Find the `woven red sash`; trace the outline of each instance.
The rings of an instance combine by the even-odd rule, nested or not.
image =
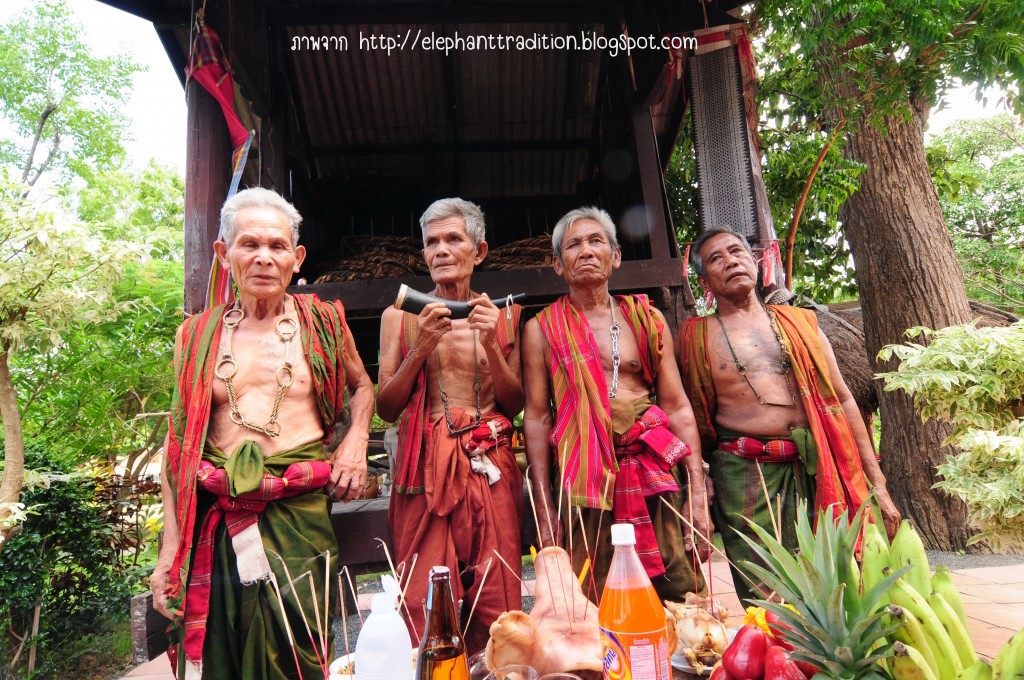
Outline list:
[[[636,551],[650,577],[663,574],[665,570],[645,498],[657,494],[675,492],[679,490],[671,469],[692,451],[669,430],[669,416],[657,406],[651,406],[627,432],[614,438],[618,467],[615,479],[615,498],[613,506],[613,517],[617,523],[626,522],[634,524],[636,536]]]
[[[734,440],[719,442],[718,448],[725,451],[746,459],[764,463],[787,463],[797,460],[799,452],[797,446],[791,439],[773,439],[763,440],[752,437],[740,437]]]

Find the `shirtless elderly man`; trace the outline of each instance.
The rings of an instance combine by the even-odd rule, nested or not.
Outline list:
[[[368,432],[375,392],[357,352],[340,303],[326,303],[311,295],[288,295],[285,290],[306,254],[298,243],[300,215],[290,203],[272,191],[252,187],[227,200],[221,210],[222,239],[213,245],[217,256],[230,271],[239,293],[239,300],[187,319],[177,332],[174,357],[176,375],[162,481],[165,524],[163,545],[151,582],[156,610],[175,620],[170,654],[179,678],[282,678],[322,676],[318,655],[334,658],[330,649],[314,649],[309,639],[295,634],[295,656],[290,649],[288,628],[301,627],[300,599],[311,630],[317,630],[312,600],[325,598],[323,590],[311,592],[308,580],[301,577],[291,591],[284,564],[293,578],[310,571],[315,585],[336,573],[337,548],[329,515],[330,501],[357,498],[365,479]],[[346,388],[351,425],[346,434],[342,425]],[[279,587],[288,622],[283,617],[274,581]]]
[[[698,434],[672,352],[672,336],[661,313],[642,295],[610,296],[609,279],[622,260],[614,223],[606,212],[593,207],[569,211],[557,224],[553,232],[554,268],[569,286],[569,292],[528,322],[524,330],[523,357],[527,394],[524,428],[542,544],[562,543],[561,528],[571,526],[573,569],[579,574],[589,550],[598,594],[603,586],[611,559],[610,528],[613,521],[634,523],[637,537],[637,551],[660,598],[682,601],[686,593],[704,589],[693,570],[689,530],[661,500],[687,515],[693,507],[693,525],[706,536],[709,529],[705,511],[705,486]],[[553,462],[558,468],[557,498],[549,492]],[[697,549],[707,557],[709,545],[697,539]],[[601,513],[612,510],[602,523]],[[561,523],[555,512],[562,507]],[[693,496],[687,503],[685,489]]]
[[[441,564],[462,577],[453,579],[454,596],[477,604],[465,639],[470,655],[486,646],[489,627],[502,612],[521,607],[519,572],[521,561],[522,480],[511,446],[512,418],[520,412],[524,399],[520,379],[518,324],[521,308],[517,305],[496,307],[486,295],[470,291],[470,277],[487,253],[483,213],[477,205],[456,197],[433,202],[420,218],[424,244],[423,255],[435,285],[432,295],[441,299],[468,302],[472,309],[467,319],[452,320],[450,311],[440,302],[428,304],[418,316],[391,307],[382,314],[378,414],[387,421],[400,419],[394,486],[388,521],[398,560],[412,570],[407,595],[414,639],[424,631],[422,600],[426,597],[429,568]],[[499,556],[515,573],[499,564]]]
[[[873,446],[854,399],[841,376],[833,352],[812,311],[791,306],[763,305],[756,294],[757,267],[746,239],[726,228],[706,230],[691,248],[691,263],[701,285],[713,294],[718,306],[714,315],[686,320],[679,335],[678,350],[683,382],[692,403],[715,490],[715,523],[721,528],[725,548],[733,564],[757,558],[733,528],[757,539],[742,517],[750,518],[772,533],[771,516],[781,501],[780,525],[784,544],[795,547],[794,521],[805,500],[810,512],[832,505],[840,511],[856,511],[866,499],[869,485],[874,488],[890,537],[895,533],[900,517],[887,492],[885,480],[875,457]],[[734,583],[741,599],[753,596],[750,584],[733,568]]]

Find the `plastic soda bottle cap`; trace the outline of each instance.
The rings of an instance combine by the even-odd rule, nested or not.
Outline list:
[[[397,599],[393,594],[385,592],[374,594],[371,601],[371,613],[386,613],[396,610]]]
[[[635,529],[633,525],[628,523],[621,523],[611,525],[611,541],[613,546],[630,545],[635,545],[636,541],[635,536]]]

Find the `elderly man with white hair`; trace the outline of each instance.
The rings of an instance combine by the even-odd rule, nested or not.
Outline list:
[[[424,247],[422,252],[435,285],[432,295],[441,300],[465,302],[472,308],[467,319],[454,319],[443,302],[428,303],[418,315],[390,308],[382,314],[377,412],[386,421],[400,420],[394,484],[388,522],[397,557],[412,570],[407,593],[410,630],[416,639],[424,630],[423,600],[427,594],[429,568],[441,564],[462,577],[453,579],[454,596],[476,604],[465,638],[470,655],[486,646],[490,624],[504,611],[521,608],[519,572],[521,557],[522,479],[511,447],[512,419],[522,410],[518,324],[521,308],[517,305],[496,306],[486,295],[471,291],[470,276],[487,254],[484,218],[479,206],[457,197],[434,201],[420,218]],[[514,574],[497,562],[503,559]]]
[[[524,328],[523,357],[526,398],[524,429],[542,541],[545,545],[563,543],[562,532],[569,534],[574,568],[578,573],[589,556],[598,594],[602,590],[611,560],[610,524],[627,521],[635,526],[638,554],[660,598],[682,601],[686,593],[703,591],[702,579],[693,567],[693,548],[708,556],[709,546],[698,539],[696,547],[675,512],[693,513],[692,524],[706,536],[710,535],[699,439],[693,413],[682,387],[673,352],[673,339],[663,316],[644,295],[610,295],[609,279],[622,262],[614,223],[605,211],[594,207],[571,210],[557,223],[552,236],[554,269],[568,285],[570,292],[540,312]],[[557,492],[550,492],[553,468],[557,468]]]
[[[155,608],[173,621],[171,656],[178,678],[285,678],[322,676],[321,660],[334,658],[332,652],[298,632],[307,628],[318,631],[314,603],[326,597],[323,585],[336,573],[337,548],[330,519],[331,500],[356,499],[364,484],[369,424],[373,412],[374,390],[357,351],[340,302],[326,303],[311,295],[288,295],[286,288],[304,260],[306,250],[298,244],[301,216],[288,201],[268,189],[250,188],[226,200],[221,212],[222,239],[213,244],[217,258],[231,271],[239,299],[187,319],[177,331],[174,356],[176,379],[169,420],[163,480],[164,534],[162,548],[151,581]]]

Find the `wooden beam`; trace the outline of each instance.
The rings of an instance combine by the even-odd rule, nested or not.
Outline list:
[[[517,141],[501,140],[459,141],[411,143],[347,145],[320,146],[310,150],[314,157],[332,157],[407,154],[468,153],[492,153],[534,151],[551,151],[589,149],[591,145],[591,139],[568,139],[560,138],[547,140],[527,140]],[[457,125],[453,121],[451,132],[453,136],[457,135]]]
[[[392,25],[424,24],[427,31],[429,26],[442,24],[561,23],[581,24],[604,23],[622,15],[615,6],[538,4],[507,6],[446,2],[442,4],[325,5],[305,5],[274,11],[270,14],[271,21],[284,26],[327,26],[351,24],[375,24]]]
[[[346,307],[347,315],[352,318],[377,316],[387,307],[393,304],[399,287],[402,283],[421,291],[431,290],[434,285],[429,276],[410,276],[394,278],[318,284],[289,287],[291,293],[315,293],[323,300],[341,299]],[[494,299],[499,299],[510,293],[526,293],[527,301],[550,300],[567,292],[566,284],[548,267],[527,269],[484,271],[475,273],[472,278],[473,290],[485,292]],[[610,287],[613,292],[631,292],[662,287],[676,287],[682,285],[682,265],[678,258],[667,258],[659,260],[625,261],[612,277]]]
[[[185,312],[193,314],[204,310],[213,250],[212,245],[216,238],[219,224],[219,212],[227,193],[231,151],[227,128],[220,106],[196,81],[190,81],[187,87],[188,114],[187,122],[184,240],[185,252]]]
[[[652,256],[656,260],[671,258],[671,253],[669,245],[661,167],[650,109],[641,108],[634,110],[632,115],[633,131],[645,210]]]

